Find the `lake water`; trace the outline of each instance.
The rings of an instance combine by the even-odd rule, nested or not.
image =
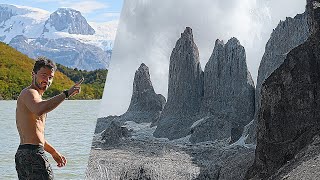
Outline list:
[[[55,175],[55,179],[59,179],[75,180],[84,179],[85,172],[87,165],[93,134],[96,123],[98,112],[100,105],[100,100],[68,100],[70,101],[65,101],[57,108],[48,114],[45,133],[46,139],[62,154],[67,158],[68,162],[67,166],[60,168],[57,167],[55,162],[52,158],[50,154],[47,154]],[[14,156],[19,144],[19,136],[16,128],[15,119],[15,115],[16,101],[0,101],[0,145],[1,149],[0,154],[0,179],[7,179],[5,180],[18,179],[17,174],[15,169]]]

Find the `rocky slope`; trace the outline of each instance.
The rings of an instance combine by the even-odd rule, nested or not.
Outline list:
[[[263,84],[261,90],[261,107],[258,117],[258,129],[256,154],[254,164],[248,172],[247,177],[254,178],[267,178],[277,173],[277,170],[285,165],[289,161],[296,159],[298,153],[303,153],[303,149],[312,143],[314,137],[319,134],[320,127],[319,124],[320,114],[319,107],[320,97],[318,93],[320,86],[320,34],[319,30],[320,16],[320,9],[318,5],[320,1],[311,1],[307,0],[307,13],[309,21],[311,25],[311,35],[306,42],[295,48],[289,52],[283,64],[268,77]]]
[[[137,179],[164,180],[168,179],[183,180],[195,179],[200,180],[219,180],[226,179],[239,180],[243,179],[246,171],[254,159],[254,149],[238,146],[228,146],[228,140],[194,144],[183,142],[178,142],[159,139],[155,139],[152,135],[153,130],[146,132],[143,138],[138,136],[149,128],[137,125],[141,127],[134,127],[135,125],[126,125],[122,127],[129,129],[130,135],[128,136],[119,135],[124,131],[119,129],[117,132],[111,131],[108,133],[115,132],[107,135],[119,140],[116,143],[102,137],[104,133],[98,134],[94,137],[93,145],[90,154],[86,175],[86,179]]]
[[[249,136],[246,143],[256,143],[256,127],[258,115],[258,111],[260,107],[261,99],[261,87],[265,79],[269,77],[271,73],[281,65],[286,57],[289,51],[301,44],[305,42],[310,35],[307,17],[307,13],[305,13],[296,15],[295,18],[287,17],[285,21],[281,21],[273,31],[270,38],[267,43],[265,48],[265,52],[260,63],[258,74],[256,89],[255,100],[255,108],[256,110],[253,122],[249,132]]]

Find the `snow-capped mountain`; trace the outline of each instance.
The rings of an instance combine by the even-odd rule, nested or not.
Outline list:
[[[105,68],[108,68],[109,61],[111,57],[111,53],[118,23],[117,21],[106,22],[104,23],[89,22],[82,16],[81,12],[68,8],[60,8],[56,11],[50,14],[50,12],[41,9],[23,6],[0,4],[0,40],[12,46],[32,58],[39,56],[46,56],[61,64],[74,68],[90,70]]]
[[[87,23],[86,19],[82,16],[80,12],[72,9],[66,8],[59,8],[58,10],[51,14],[49,19],[45,22],[45,25],[44,32],[49,32],[49,28],[53,28],[57,31],[66,31],[70,34],[72,34],[93,35],[96,31]]]

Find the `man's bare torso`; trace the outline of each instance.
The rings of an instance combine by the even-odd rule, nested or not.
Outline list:
[[[30,111],[25,104],[25,101],[28,99],[24,97],[28,95],[29,95],[26,91],[30,90],[30,86],[21,92],[18,99],[17,98],[16,119],[16,123],[17,127],[20,137],[20,144],[30,144],[43,145],[45,144],[44,131],[46,118],[46,114],[42,114],[41,116],[38,116]],[[40,94],[38,98],[42,98],[40,96]]]

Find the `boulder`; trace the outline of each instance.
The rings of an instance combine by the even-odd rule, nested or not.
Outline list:
[[[130,136],[129,130],[126,127],[122,126],[122,123],[118,121],[114,120],[112,121],[111,121],[108,127],[102,132],[101,136],[104,141],[105,144],[116,144],[120,142],[122,138],[125,138]]]

